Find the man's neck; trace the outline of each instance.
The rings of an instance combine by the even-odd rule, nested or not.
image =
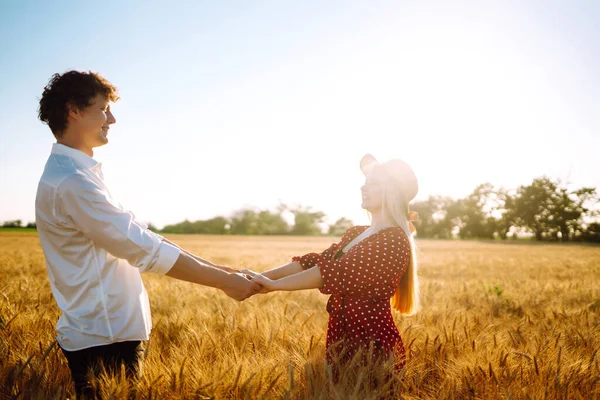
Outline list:
[[[80,151],[89,156],[93,158],[93,149],[86,146],[74,140],[69,139],[65,137],[63,137],[67,135],[64,135],[64,136],[58,139],[57,138],[57,143],[61,144],[66,146]]]

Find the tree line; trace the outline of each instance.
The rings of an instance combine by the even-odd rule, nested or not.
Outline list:
[[[441,196],[431,196],[426,200],[412,202],[411,209],[418,212],[420,217],[416,223],[417,237],[446,239],[451,238],[474,239],[513,239],[527,237],[540,241],[575,241],[600,242],[600,215],[599,198],[595,188],[570,189],[559,181],[544,176],[533,180],[530,184],[521,186],[514,190],[496,188],[490,183],[479,184],[466,198],[457,199]],[[219,216],[205,220],[186,221],[166,226],[160,230],[150,223],[148,228],[161,233],[210,234],[259,235],[326,235],[340,236],[354,223],[346,218],[341,218],[324,228],[326,217],[325,213],[303,206],[292,207],[282,204],[274,210],[246,208],[238,210],[227,217]],[[2,227],[17,228],[22,227],[35,228],[34,222],[23,226],[21,220],[5,221]]]
[[[281,203],[276,210],[244,208],[236,211],[229,217],[218,216],[207,220],[200,220],[192,222],[187,220],[176,224],[166,226],[159,232],[164,233],[189,233],[212,234],[257,235],[321,235],[326,234],[337,236],[341,235],[348,229],[353,226],[353,222],[346,218],[340,218],[335,223],[328,225],[325,234],[322,228],[327,215],[323,212],[313,210],[309,207],[303,206],[291,207]],[[285,212],[292,217],[293,222],[289,224],[288,219],[284,217]]]
[[[532,184],[519,186],[516,190],[510,191],[501,188],[497,189],[489,183],[479,185],[465,198],[456,200],[441,196],[432,196],[424,201],[415,202],[411,208],[419,213],[421,219],[415,223],[419,237],[436,238],[448,238],[456,236],[461,238],[498,239],[514,238],[530,236],[539,241],[583,241],[600,242],[600,232],[598,195],[595,188],[569,189],[559,181],[544,177],[533,179]]]
[[[25,225],[24,225],[22,220],[18,219],[17,220],[13,220],[5,221],[0,225],[0,227],[5,228],[21,228],[34,229],[37,227],[36,226],[35,222],[30,222]]]
[[[581,241],[600,242],[599,199],[595,188],[570,189],[559,181],[544,176],[533,180],[530,184],[521,186],[514,190],[496,188],[490,183],[479,184],[466,198],[457,199],[441,196],[431,196],[426,200],[412,202],[411,209],[418,212],[420,217],[415,224],[419,238],[503,239],[529,237],[541,241]],[[266,210],[244,209],[236,211],[228,218],[222,216],[206,220],[192,222],[188,221],[164,227],[162,233],[199,233],[261,235],[315,235],[326,234],[338,236],[354,224],[344,217],[327,226],[325,233],[319,228],[327,216],[322,212],[300,207],[293,208],[283,205],[274,211]],[[295,221],[289,225],[281,214],[287,211],[293,215]]]

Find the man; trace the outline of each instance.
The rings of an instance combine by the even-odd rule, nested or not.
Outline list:
[[[149,230],[112,197],[104,181],[101,166],[93,157],[93,149],[108,143],[108,130],[116,121],[110,109],[110,103],[119,100],[117,89],[100,75],[92,72],[69,71],[61,75],[55,74],[44,89],[39,108],[39,119],[48,124],[56,139],[39,184],[36,199],[36,224],[45,256],[49,278],[54,297],[62,313],[57,325],[57,340],[68,361],[78,396],[94,396],[86,375],[91,367],[97,373],[98,362],[113,371],[124,364],[130,377],[140,376],[144,342],[148,338],[152,326],[148,297],[139,272],[151,272],[223,290],[229,296],[240,301],[256,293],[260,287],[232,269],[215,265],[191,254]]]

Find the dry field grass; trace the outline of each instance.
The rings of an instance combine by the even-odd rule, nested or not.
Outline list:
[[[600,398],[600,246],[551,245],[420,240],[422,309],[415,317],[394,316],[410,356],[404,378],[395,382],[403,398],[474,398],[479,399],[532,398]],[[103,377],[97,382],[106,398],[224,398],[231,399],[280,398],[374,399],[382,394],[381,389],[367,386],[363,374],[332,384],[324,367],[324,346],[327,318],[325,307],[327,296],[315,291],[258,295],[240,304],[228,298],[222,292],[150,274],[143,277],[150,295],[154,324],[143,380],[133,386],[120,377]],[[36,233],[0,233],[0,398],[73,398],[73,388],[66,361],[56,345],[54,327],[59,314],[50,291],[42,253]],[[172,235],[170,239],[208,259],[233,266],[263,270],[285,263],[294,255],[326,248],[332,238],[182,236]]]

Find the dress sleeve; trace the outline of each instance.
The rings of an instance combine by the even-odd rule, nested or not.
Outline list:
[[[350,237],[354,237],[356,233],[360,231],[361,226],[356,226],[347,230],[340,241],[332,244],[329,248],[320,253],[308,253],[302,256],[296,256],[292,258],[292,261],[296,261],[301,265],[304,270],[314,267],[317,262],[323,259],[329,259],[333,258],[335,254],[339,251],[341,244],[347,241]]]
[[[358,293],[368,296],[392,296],[402,276],[408,267],[410,259],[410,244],[406,235],[401,228],[393,228],[379,232],[376,239],[362,245],[354,247],[342,258],[338,260],[320,258],[316,263],[320,270],[323,281],[321,292],[325,294],[344,293]]]

